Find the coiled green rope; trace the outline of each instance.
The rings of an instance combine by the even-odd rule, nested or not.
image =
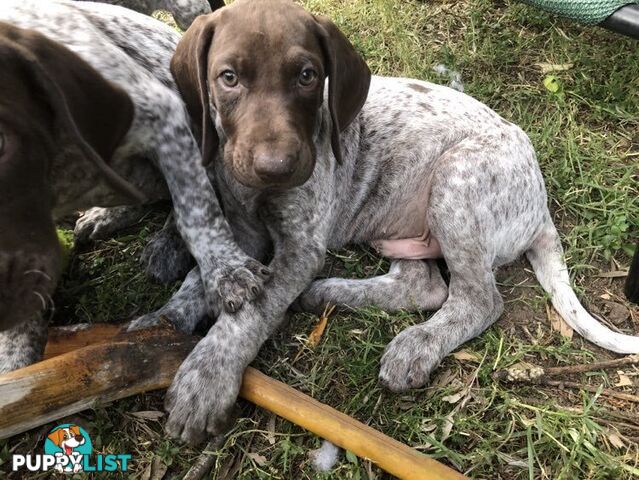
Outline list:
[[[521,0],[525,3],[547,11],[554,14],[561,16],[586,24],[598,24],[604,20],[622,6],[635,3],[639,5],[639,0],[540,0]]]

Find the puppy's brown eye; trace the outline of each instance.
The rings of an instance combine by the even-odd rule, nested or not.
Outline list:
[[[307,87],[312,85],[316,80],[318,75],[316,71],[310,68],[305,68],[300,74],[298,81],[301,86]]]
[[[226,70],[222,72],[220,76],[222,80],[225,85],[232,88],[233,87],[237,86],[238,82],[238,77],[234,71],[230,70]]]

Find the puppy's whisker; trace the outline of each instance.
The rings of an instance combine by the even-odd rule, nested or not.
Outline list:
[[[47,303],[43,295],[36,291],[32,291],[40,300],[42,304],[42,309],[45,310],[46,310],[47,306]]]
[[[30,269],[32,270],[27,270],[23,272],[23,275],[34,274],[38,274],[42,276],[47,280],[50,282],[52,281],[51,277],[49,275],[42,271],[38,269]]]
[[[55,308],[55,303],[53,299],[49,293],[46,293],[46,295],[49,301],[49,309],[50,313],[49,318],[50,321],[53,317],[55,313],[56,307]]]

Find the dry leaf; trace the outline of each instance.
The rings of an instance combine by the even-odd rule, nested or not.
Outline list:
[[[267,463],[267,459],[264,456],[257,453],[248,453],[247,456],[251,459],[259,466],[263,466]]]
[[[630,386],[634,386],[634,385],[631,379],[622,371],[618,371],[617,373],[619,377],[619,381],[615,384],[615,386],[620,387]]]
[[[167,466],[161,461],[160,457],[155,456],[142,475],[141,480],[159,480],[163,479],[167,471]]]
[[[441,400],[445,402],[447,402],[453,404],[457,403],[461,399],[464,394],[463,392],[458,392],[458,393],[450,395],[444,396]]]
[[[601,298],[605,300],[609,300],[611,299],[611,295],[607,293],[603,293],[605,294],[600,295],[600,299]]]
[[[429,433],[437,429],[437,425],[433,423],[428,423],[425,421],[423,421],[422,424],[421,431],[424,433]]]
[[[275,415],[271,415],[269,418],[267,425],[267,440],[270,445],[274,445],[276,441],[275,436],[275,422],[276,420]]]
[[[473,362],[478,363],[481,361],[480,357],[476,354],[472,352],[466,350],[462,350],[453,353],[452,356],[456,359],[460,361],[469,361]]]
[[[546,305],[547,316],[550,322],[552,329],[559,332],[563,337],[571,339],[574,333],[573,329],[561,318],[554,308],[548,304]]]
[[[540,69],[542,74],[547,74],[545,73],[564,71],[568,70],[573,67],[572,63],[561,64],[539,63],[534,64]]]
[[[322,314],[318,323],[313,330],[309,335],[307,343],[308,347],[315,348],[320,343],[321,339],[327,325],[328,318],[335,308],[334,304],[333,306],[328,305]]]
[[[158,420],[164,416],[164,412],[158,411],[139,411],[135,412],[131,412],[130,415],[135,417],[137,418],[151,420]]]
[[[616,278],[627,277],[628,275],[628,271],[626,270],[617,270],[619,271],[600,272],[597,276],[597,277],[604,278]]]
[[[444,422],[442,428],[442,433],[439,441],[443,443],[450,435],[451,432],[454,425],[454,416],[455,410],[449,414],[449,415],[445,417]]]
[[[617,448],[625,448],[625,444],[618,434],[615,432],[607,432],[607,437],[611,445]]]

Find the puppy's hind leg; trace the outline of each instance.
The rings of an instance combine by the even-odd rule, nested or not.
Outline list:
[[[466,251],[446,258],[451,274],[448,297],[442,307],[426,322],[409,327],[396,336],[387,347],[381,361],[380,381],[391,390],[398,391],[420,387],[426,384],[432,371],[444,357],[467,341],[477,336],[497,320],[503,309],[503,302],[495,284],[495,280],[488,262],[482,261],[482,253]]]
[[[448,290],[435,261],[409,260],[397,260],[392,262],[390,270],[387,274],[367,279],[355,279],[333,278],[314,281],[296,301],[295,308],[320,314],[327,304],[356,308],[375,306],[390,313],[401,310],[412,311],[428,311],[440,308],[448,296]]]
[[[188,334],[192,334],[200,321],[207,317],[209,309],[204,296],[204,292],[200,278],[200,272],[199,268],[193,268],[186,277],[180,288],[163,307],[156,311],[142,316],[132,321],[128,325],[126,329],[130,331],[153,327],[162,324],[163,321],[168,321],[178,330]],[[216,317],[219,313],[218,309],[211,313]]]
[[[421,387],[427,383],[430,375],[444,357],[464,343],[477,336],[497,320],[503,310],[503,301],[497,289],[492,269],[495,258],[495,239],[505,236],[503,228],[510,228],[517,223],[504,216],[503,220],[498,217],[511,201],[503,195],[501,189],[489,190],[485,185],[492,186],[491,176],[496,176],[497,185],[507,184],[508,177],[514,175],[500,165],[500,171],[490,166],[492,162],[497,163],[493,157],[468,157],[473,154],[468,149],[461,149],[440,162],[441,167],[433,177],[428,220],[433,235],[439,242],[450,273],[448,298],[441,308],[426,322],[409,327],[396,336],[387,347],[381,361],[380,382],[392,390],[397,391]]]
[[[170,213],[162,229],[154,234],[145,247],[142,254],[141,262],[145,269],[147,275],[153,280],[160,283],[171,283],[185,277],[188,272],[193,268],[195,263],[182,238],[176,226],[173,213]]]
[[[28,366],[41,360],[47,340],[47,330],[48,332],[47,320],[40,315],[36,315],[31,319],[7,330],[0,332],[0,374],[6,373],[21,368]]]

